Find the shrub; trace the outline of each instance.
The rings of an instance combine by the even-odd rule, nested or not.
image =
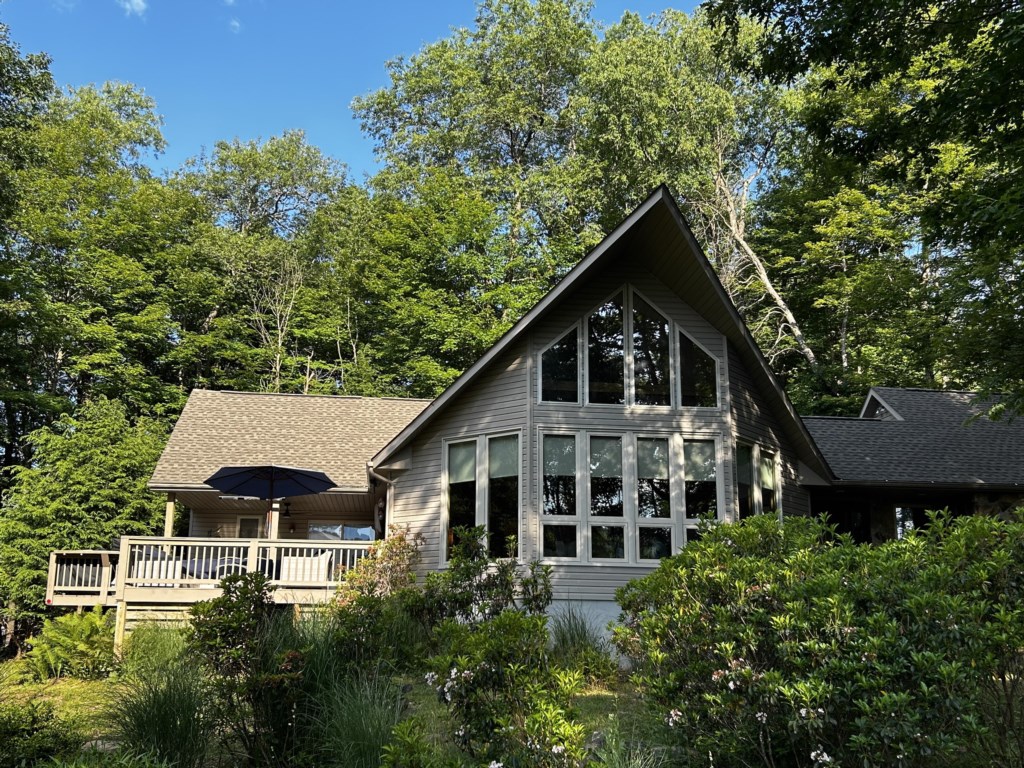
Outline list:
[[[225,577],[221,582],[222,596],[194,605],[191,609],[192,620],[186,635],[188,649],[204,661],[211,672],[211,686],[217,706],[219,720],[232,734],[251,762],[269,766],[286,765],[296,744],[295,712],[301,690],[303,654],[294,648],[294,634],[290,614],[278,615],[271,600],[266,577],[260,572]]]
[[[354,567],[346,571],[338,588],[338,599],[341,604],[347,604],[361,598],[384,598],[412,586],[416,581],[415,568],[419,561],[423,539],[421,535],[412,533],[404,526],[390,525],[387,539],[372,542],[367,555],[359,560]]]
[[[432,628],[452,618],[463,623],[485,622],[508,610],[520,610],[530,615],[541,615],[551,603],[550,567],[534,562],[527,566],[524,573],[522,567],[514,558],[490,558],[486,545],[486,533],[482,527],[470,529],[455,528],[454,532],[455,542],[447,570],[429,574],[425,583],[423,605],[425,623]],[[509,551],[515,551],[515,541],[509,540]]]
[[[114,666],[114,638],[112,614],[104,612],[100,606],[95,606],[93,610],[79,614],[69,613],[54,619],[45,620],[40,634],[28,640],[31,649],[27,655],[28,663],[34,674],[40,680],[69,676],[87,679],[94,679],[108,674]]]
[[[67,722],[57,716],[50,703],[34,701],[26,704],[0,703],[0,748],[5,766],[34,765],[46,759],[70,757],[79,750],[84,740],[80,732]]]
[[[623,611],[615,642],[635,661],[635,682],[661,704],[663,717],[695,761],[711,754],[716,765],[750,764],[807,766],[842,765],[966,765],[975,754],[991,755],[992,764],[1009,765],[1021,755],[995,742],[998,734],[1021,729],[1019,714],[1007,724],[993,718],[986,726],[982,701],[991,682],[1018,673],[1024,638],[1024,526],[982,518],[947,519],[938,515],[926,530],[880,546],[856,545],[815,521],[791,518],[782,525],[768,516],[716,527],[650,575],[625,586],[618,595]],[[1005,719],[1012,707],[1005,701],[996,705]]]
[[[418,717],[414,716],[397,723],[393,730],[390,743],[383,748],[381,764],[384,768],[460,768],[461,762],[440,754],[437,748],[428,738],[426,729]]]
[[[433,659],[427,679],[448,709],[456,728],[453,737],[458,745],[476,759],[500,761],[507,766],[577,766],[584,758],[584,728],[570,718],[570,703],[583,684],[579,671],[558,669],[549,662],[546,620],[543,616],[527,616],[517,611],[507,611],[474,627],[451,620],[439,628],[443,644],[454,651]]]

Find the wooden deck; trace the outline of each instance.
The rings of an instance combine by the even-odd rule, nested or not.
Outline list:
[[[167,604],[186,605],[220,595],[218,584],[224,576],[260,571],[268,577],[275,603],[309,604],[329,600],[342,574],[368,552],[369,542],[251,539],[123,537],[118,551],[79,550],[53,552],[50,556],[46,596],[46,605],[86,607],[97,605],[141,604],[152,605]]]

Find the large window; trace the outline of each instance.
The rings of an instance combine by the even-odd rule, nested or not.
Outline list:
[[[619,294],[605,303],[589,316],[587,327],[588,331],[587,367],[588,373],[588,399],[589,403],[620,404],[625,402],[623,312],[622,294]]]
[[[669,324],[666,319],[638,295],[634,294],[632,320],[634,402],[639,405],[652,405],[667,406],[671,404],[670,361],[670,345]]]
[[[447,516],[445,528],[445,559],[450,558],[455,539],[453,529],[483,526],[488,532],[488,552],[496,557],[513,556],[517,553],[508,551],[509,536],[518,536],[520,507],[520,464],[519,435],[512,434],[477,438],[472,440],[447,443],[446,463],[447,485]]]
[[[543,475],[541,486],[541,551],[543,557],[600,562],[638,563],[657,560],[677,552],[702,517],[718,515],[720,504],[720,475],[718,441],[714,438],[690,439],[678,434],[655,434],[629,433],[615,435],[579,432],[540,434]]]
[[[575,326],[540,351],[539,359],[539,400],[543,403],[579,403],[582,380],[585,404],[694,408],[718,408],[718,362],[709,352],[636,291],[626,287],[581,319],[582,331]],[[579,349],[581,337],[586,349]]]

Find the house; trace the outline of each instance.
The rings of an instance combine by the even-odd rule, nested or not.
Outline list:
[[[340,573],[365,552],[371,532],[387,523],[405,525],[423,536],[423,569],[445,569],[456,527],[485,526],[492,554],[550,562],[556,599],[581,603],[599,622],[615,617],[614,591],[697,537],[702,518],[730,520],[756,514],[803,515],[829,510],[851,529],[895,532],[896,525],[858,518],[858,499],[870,493],[872,515],[881,516],[946,498],[913,494],[937,487],[913,474],[926,468],[954,483],[973,482],[964,500],[991,485],[998,494],[1014,491],[1022,469],[1007,458],[1008,473],[987,475],[972,466],[957,474],[929,463],[928,443],[957,428],[972,407],[967,398],[883,389],[872,390],[860,419],[800,419],[700,249],[666,187],[658,189],[434,402],[380,398],[317,397],[193,391],[149,485],[168,494],[165,537],[124,537],[117,552],[53,553],[48,598],[54,605],[102,602],[117,606],[119,633],[143,616],[176,617],[192,602],[209,597],[221,575],[253,569],[269,573],[278,603],[301,604],[328,598]],[[271,463],[324,470],[339,487],[325,494],[266,502],[222,497],[202,482],[221,466]],[[994,439],[986,433],[949,446],[949,462]],[[176,504],[189,510],[187,537],[172,537]],[[1015,427],[1005,447],[1011,457],[1020,457],[1024,433]],[[901,454],[908,434],[916,439],[914,460]]]
[[[954,514],[1004,514],[1024,503],[1024,419],[992,421],[986,415],[996,401],[968,392],[872,387],[858,418],[804,417],[804,421],[834,474],[830,485],[811,489],[814,514],[827,514],[841,529],[861,541],[878,541],[894,538],[908,528],[923,525],[926,511],[947,508]]]

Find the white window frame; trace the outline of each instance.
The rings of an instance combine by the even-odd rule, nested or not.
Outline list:
[[[725,507],[725,437],[718,431],[631,430],[622,432],[610,430],[563,429],[543,425],[536,430],[540,467],[537,481],[538,509],[543,509],[543,439],[547,435],[576,437],[576,469],[577,511],[576,516],[539,514],[537,556],[541,561],[552,565],[574,563],[608,566],[645,566],[659,563],[658,559],[640,558],[638,530],[643,527],[670,528],[672,537],[670,553],[678,553],[686,544],[686,529],[697,525],[701,520],[685,517],[685,444],[690,441],[713,442],[715,453],[717,520],[727,520],[731,515]],[[637,484],[638,478],[637,439],[667,439],[669,447],[670,516],[666,518],[638,518]],[[621,517],[590,515],[590,445],[593,438],[616,438],[621,440],[623,489],[623,513]],[[560,523],[577,525],[577,558],[545,556],[543,552],[543,525]],[[618,526],[626,528],[624,558],[598,558],[591,555],[591,529],[595,526]]]
[[[583,559],[583,530],[586,522],[582,515],[583,501],[583,493],[581,473],[581,433],[576,430],[562,430],[539,428],[538,433],[539,466],[538,479],[538,508],[540,521],[538,547],[538,558],[558,563],[579,562]],[[543,450],[544,440],[546,436],[561,437],[570,437],[574,438],[575,467],[574,471],[576,506],[574,515],[549,515],[544,513],[544,457]],[[544,524],[556,525],[560,523],[566,525],[574,525],[576,529],[576,557],[554,556],[545,556],[543,552],[544,542]]]
[[[469,436],[442,438],[442,468],[441,519],[438,560],[440,568],[447,568],[449,561],[446,554],[449,525],[449,445],[475,442],[476,450],[475,483],[475,526],[487,527],[487,506],[489,485],[488,466],[488,441],[495,438],[516,436],[518,441],[518,463],[517,472],[519,491],[517,501],[517,541],[518,551],[515,559],[521,556],[523,551],[523,445],[522,430],[504,430]]]

